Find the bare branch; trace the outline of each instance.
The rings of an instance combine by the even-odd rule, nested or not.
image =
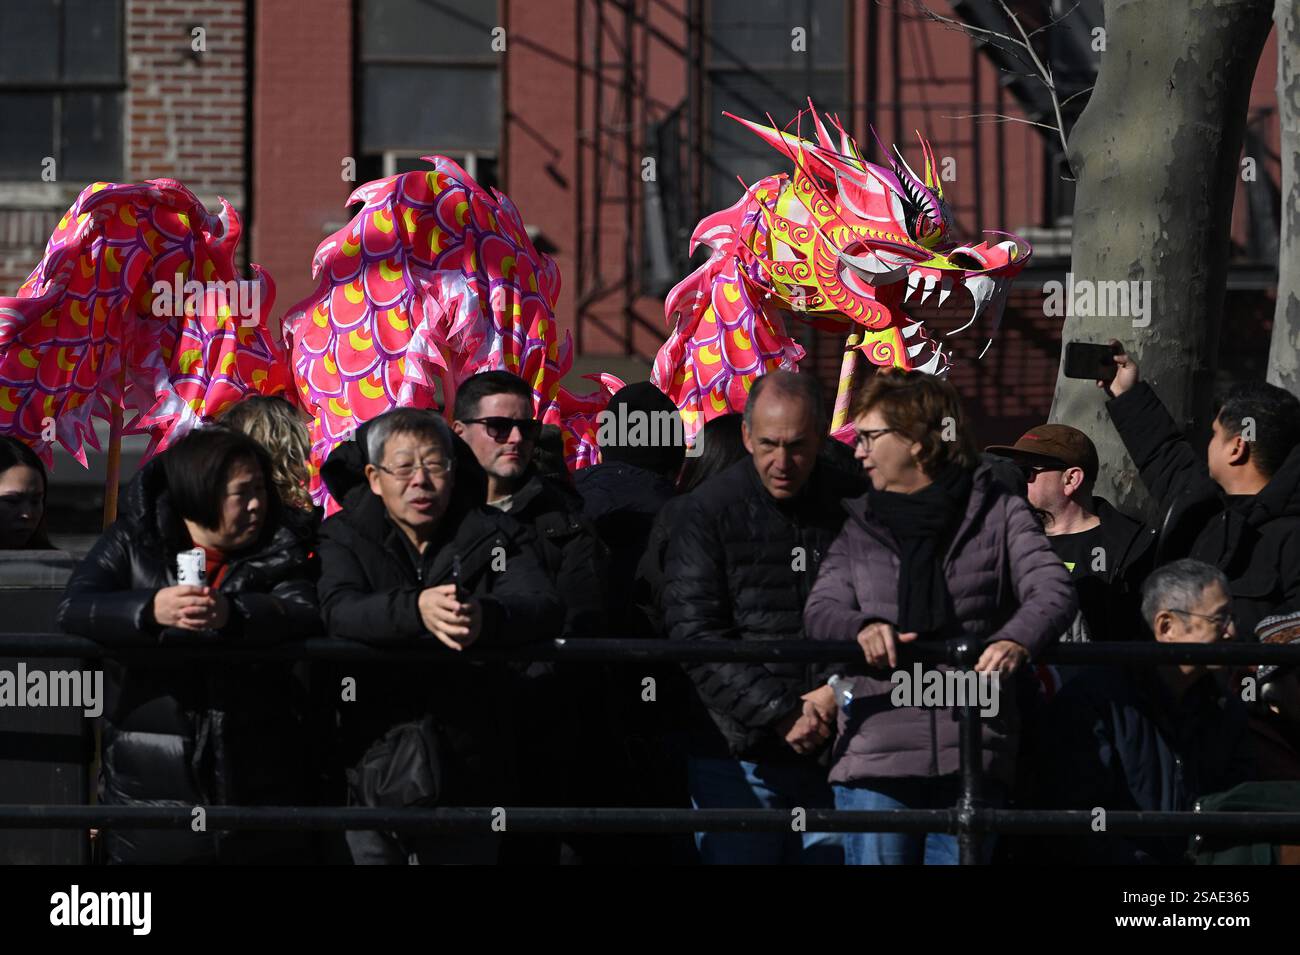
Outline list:
[[[1063,107],[1074,99],[1082,95],[1089,93],[1095,89],[1095,86],[1090,86],[1073,94],[1061,102],[1061,106]]]
[[[1013,24],[1019,34],[1019,38],[997,31],[971,25],[937,13],[920,0],[908,0],[911,6],[922,16],[977,39],[992,38],[989,42],[1001,51],[1023,62],[1021,51],[1029,57],[1034,73],[1019,74],[999,67],[1004,72],[1012,75],[1033,76],[1043,83],[1051,100],[1056,120],[1055,126],[998,114],[972,114],[969,118],[994,115],[997,120],[1019,122],[1056,132],[1060,141],[1060,147],[1068,168],[1068,144],[1064,129],[1062,106],[1051,67],[1040,58],[1033,46],[1030,37],[1068,17],[1079,5],[1079,0],[1065,13],[1029,34],[1004,0],[998,0],[998,4],[1006,18]],[[1074,97],[1087,90],[1071,95],[1070,100]]]
[[[991,113],[974,113],[959,115],[946,115],[942,118],[957,119],[987,119],[991,121],[999,121],[1016,122],[1037,127],[1054,132],[1060,132],[1055,126],[1005,114]]]
[[[1055,25],[1063,20],[1075,11],[1083,0],[1076,0],[1075,4],[1067,11],[1059,16],[1051,20],[1028,34],[1031,37]]]
[[[1056,117],[1057,129],[1061,144],[1062,154],[1066,159],[1067,167],[1069,163],[1068,157],[1069,151],[1059,99],[1050,68],[1044,65],[1033,48],[1028,36],[1020,22],[1004,0],[998,0],[999,5],[1021,34],[1027,51],[1043,74],[1044,80],[1048,89]]]

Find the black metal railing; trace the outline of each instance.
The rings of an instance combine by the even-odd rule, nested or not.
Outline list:
[[[112,659],[127,663],[287,661],[291,660],[455,664],[473,661],[671,662],[862,662],[861,649],[853,642],[775,641],[753,642],[725,641],[678,642],[611,638],[558,640],[510,648],[474,648],[455,655],[440,646],[394,649],[324,638],[260,647],[198,642],[167,647],[151,643],[110,646],[60,633],[0,634],[0,657]],[[205,806],[207,825],[213,829],[294,830],[376,829],[417,832],[483,831],[505,819],[511,831],[661,833],[703,831],[790,831],[791,811],[743,809],[456,807],[394,810],[373,808]],[[985,804],[978,701],[968,700],[957,708],[961,719],[960,796],[953,809],[865,811],[806,809],[800,822],[805,831],[943,832],[957,835],[962,865],[979,862],[985,834],[1055,834],[1090,831],[1094,813],[1082,810],[998,809]],[[1216,645],[1125,643],[1058,644],[1044,651],[1035,662],[1069,665],[1300,665],[1300,647],[1227,642]],[[1172,812],[1108,811],[1105,831],[1115,834],[1232,834],[1300,841],[1300,812]],[[119,826],[147,829],[190,827],[194,815],[188,807],[0,805],[0,828],[63,829]],[[981,644],[962,640],[911,643],[900,649],[900,669],[917,663],[972,668],[983,649]]]

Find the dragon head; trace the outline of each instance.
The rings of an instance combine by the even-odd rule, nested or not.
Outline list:
[[[941,374],[950,364],[943,346],[922,323],[910,317],[904,306],[925,304],[937,293],[934,305],[962,310],[954,326],[941,333],[945,337],[972,330],[986,349],[998,328],[1012,280],[1030,258],[1031,248],[1022,238],[1006,233],[986,233],[989,239],[968,245],[955,241],[953,217],[943,194],[939,167],[929,143],[919,136],[923,170],[919,176],[896,149],[887,168],[867,161],[836,117],[826,117],[839,135],[837,145],[810,102],[808,111],[818,142],[732,116],[793,162],[793,175],[769,178],[758,199],[763,213],[750,233],[737,235],[731,249],[758,266],[764,280],[758,294],[771,295],[780,306],[824,329],[846,331],[846,321],[858,325],[864,342],[860,346],[872,362]],[[959,285],[970,295],[951,298]]]

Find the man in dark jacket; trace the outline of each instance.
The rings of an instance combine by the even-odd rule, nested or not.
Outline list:
[[[1155,531],[1115,509],[1108,501],[1092,493],[1100,465],[1094,443],[1081,431],[1063,424],[1045,424],[1029,429],[1013,446],[992,446],[985,450],[1009,458],[1019,465],[1025,477],[1029,503],[1043,516],[1045,533],[1055,553],[1067,567],[1079,598],[1079,614],[1063,641],[1074,642],[1142,639],[1144,632],[1139,609],[1141,583],[1153,565]]]
[[[470,377],[457,388],[453,429],[473,453],[487,480],[487,502],[533,530],[539,555],[566,608],[562,636],[599,637],[607,632],[604,601],[608,551],[582,513],[582,500],[570,486],[538,474],[531,462],[542,423],[534,418],[531,387],[516,374],[490,370]],[[572,784],[579,769],[576,740],[583,715],[578,702],[591,696],[596,670],[588,665],[562,667],[550,662],[516,666],[515,709],[527,728],[520,736],[520,797],[526,805],[563,806],[577,803],[588,796]],[[547,834],[508,837],[503,861],[553,863],[561,860],[560,840]]]
[[[675,495],[674,483],[684,459],[685,451],[676,405],[651,382],[637,382],[626,386],[614,395],[602,416],[598,437],[601,449],[601,463],[578,471],[574,483],[583,500],[583,512],[611,551],[608,608],[611,621],[617,621],[621,637],[654,637],[653,627],[636,605],[633,586],[638,564],[646,549],[655,519],[661,507]],[[674,431],[657,426],[662,421],[678,425]]]
[[[657,635],[636,593],[635,576],[659,510],[675,495],[674,481],[684,460],[685,446],[678,412],[672,401],[650,382],[634,382],[617,391],[599,418],[597,437],[602,462],[575,473],[575,486],[583,501],[583,514],[609,550],[606,603],[610,635],[621,638],[649,638]],[[625,806],[675,806],[681,775],[663,740],[666,731],[671,664],[612,664],[588,668],[601,687],[592,698],[599,717],[587,721],[581,745],[585,751],[605,753],[605,759],[583,767],[581,785],[601,804]],[[611,862],[669,862],[670,840],[641,836],[620,836],[589,844],[588,853]],[[645,699],[647,677],[658,688],[653,702]]]
[[[469,446],[487,477],[487,502],[535,530],[541,554],[567,609],[563,635],[583,637],[601,636],[606,628],[603,578],[608,555],[593,527],[582,516],[582,499],[561,482],[541,477],[531,465],[541,423],[532,415],[532,393],[521,377],[504,371],[487,371],[468,378],[457,390],[453,427],[456,434]]]
[[[537,558],[529,532],[506,514],[490,508],[454,506],[455,461],[451,429],[435,413],[402,408],[377,417],[367,428],[366,483],[347,491],[342,510],[322,525],[320,598],[329,635],[383,647],[442,646],[455,653],[475,644],[508,645],[555,637],[561,624],[562,606]],[[340,713],[340,759],[351,766],[392,728],[433,715],[437,773],[446,785],[436,798],[443,805],[504,805],[512,799],[514,781],[506,671],[498,666],[469,663],[454,666],[362,665],[347,667]],[[390,833],[349,832],[346,839],[355,862],[400,864],[413,853],[422,861],[493,861],[498,847],[494,837],[475,835],[405,839]],[[364,781],[354,772],[351,779],[354,802]]]
[[[1238,634],[1250,641],[1261,618],[1300,599],[1300,409],[1300,400],[1283,389],[1257,381],[1238,385],[1230,392],[1219,409],[1204,460],[1197,457],[1150,386],[1141,380],[1133,357],[1120,353],[1106,408],[1160,511],[1156,564],[1188,556],[1216,566],[1228,576]]]
[[[1041,777],[1047,804],[1059,808],[1117,811],[1189,811],[1199,795],[1223,791],[1251,777],[1253,768],[1248,747],[1246,711],[1235,694],[1225,692],[1216,667],[1184,664],[1153,668],[1094,668],[1070,681],[1050,707]],[[1142,610],[1158,642],[1212,644],[1235,635],[1228,581],[1224,573],[1202,562],[1183,559],[1156,569],[1143,587]],[[1059,847],[1093,863],[1176,863],[1184,861],[1186,836],[1117,836],[1099,828],[1085,836],[1063,840]]]
[[[307,638],[320,632],[310,542],[285,516],[272,487],[270,462],[255,441],[224,428],[196,430],[146,464],[125,491],[119,518],[100,538],[70,578],[57,615],[62,629],[109,645],[164,645],[206,643],[245,646]],[[107,661],[108,699],[104,715],[100,800],[107,805],[185,806],[302,804],[307,787],[300,691],[288,665],[276,662],[196,665],[186,662],[139,665]],[[290,834],[248,832],[108,829],[103,832],[106,854],[113,864],[304,862],[305,841]],[[207,587],[178,584],[177,555],[198,545],[206,551]]]
[[[802,611],[823,556],[844,522],[841,500],[859,493],[861,486],[817,459],[826,429],[818,384],[811,376],[777,372],[760,377],[745,408],[744,441],[751,454],[696,490],[688,500],[666,558],[664,613],[671,640],[781,640],[803,638]],[[692,663],[685,666],[699,696],[688,770],[692,799],[699,808],[807,808],[832,806],[832,795],[817,756],[832,732],[806,697],[818,687],[813,667],[795,663]],[[705,863],[841,862],[840,837],[825,833],[781,834],[696,833]]]

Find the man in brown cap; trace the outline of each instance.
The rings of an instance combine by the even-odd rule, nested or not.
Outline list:
[[[1065,641],[1136,639],[1142,635],[1137,595],[1144,577],[1149,570],[1155,533],[1092,493],[1099,467],[1097,450],[1085,433],[1063,424],[1046,424],[1033,427],[1010,446],[989,446],[986,451],[1015,461],[1025,478],[1029,503],[1041,514],[1050,543],[1069,571],[1079,594],[1080,616]]]

